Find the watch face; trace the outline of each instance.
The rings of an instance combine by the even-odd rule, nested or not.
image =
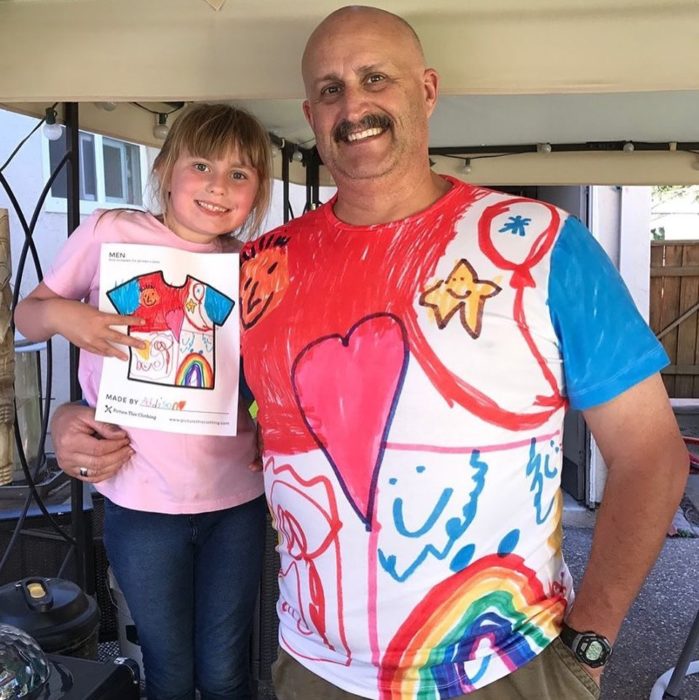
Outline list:
[[[579,653],[585,663],[592,667],[597,667],[601,666],[606,662],[611,650],[608,644],[605,644],[605,640],[597,636],[589,635],[583,635],[580,641],[578,648]]]
[[[592,661],[595,661],[601,658],[604,653],[604,649],[601,643],[596,640],[592,640],[583,651],[586,658]]]

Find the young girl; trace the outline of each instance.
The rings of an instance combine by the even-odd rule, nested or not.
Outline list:
[[[105,497],[105,544],[110,564],[136,623],[143,654],[148,700],[193,699],[197,687],[203,700],[249,698],[248,647],[262,560],[265,511],[261,473],[251,468],[256,456],[254,425],[244,407],[239,409],[237,437],[186,435],[128,428],[133,457],[129,463],[96,487]],[[250,114],[225,105],[199,105],[188,108],[174,123],[152,168],[163,215],[124,210],[97,212],[75,229],[41,284],[16,307],[16,327],[30,340],[44,340],[58,333],[82,349],[79,376],[85,399],[94,407],[104,356],[128,357],[112,343],[142,347],[141,341],[111,329],[115,325],[139,325],[139,318],[98,312],[100,244],[117,242],[172,246],[187,251],[214,253],[239,249],[229,234],[259,228],[268,205],[270,189],[270,154],[267,134]]]

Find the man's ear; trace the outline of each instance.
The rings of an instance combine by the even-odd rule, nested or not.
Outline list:
[[[306,119],[312,130],[314,129],[313,117],[312,114],[309,102],[308,100],[304,100],[303,105],[303,112]]]
[[[428,68],[424,70],[423,79],[423,85],[428,118],[432,113],[437,103],[439,90],[439,75],[434,69]]]

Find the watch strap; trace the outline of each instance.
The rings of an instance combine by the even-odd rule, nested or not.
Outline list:
[[[593,668],[598,668],[604,666],[608,660],[612,650],[611,644],[606,637],[591,630],[583,631],[576,630],[568,625],[564,621],[560,634],[560,639],[573,653],[580,662]]]
[[[563,622],[560,634],[560,638],[563,643],[572,650],[574,650],[575,643],[581,632],[579,632],[568,625],[567,623]]]

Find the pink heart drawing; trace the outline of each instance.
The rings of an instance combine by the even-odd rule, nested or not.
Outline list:
[[[167,326],[179,343],[184,319],[184,311],[181,309],[174,309],[169,311],[165,315],[165,319]]]
[[[363,319],[352,326],[346,336],[332,335],[321,338],[307,345],[297,357],[292,368],[292,379],[297,402],[305,423],[317,443],[329,460],[349,501],[369,530],[371,526],[376,482],[385,447],[385,443],[407,368],[408,353],[405,329],[397,317],[387,314],[376,314]]]

